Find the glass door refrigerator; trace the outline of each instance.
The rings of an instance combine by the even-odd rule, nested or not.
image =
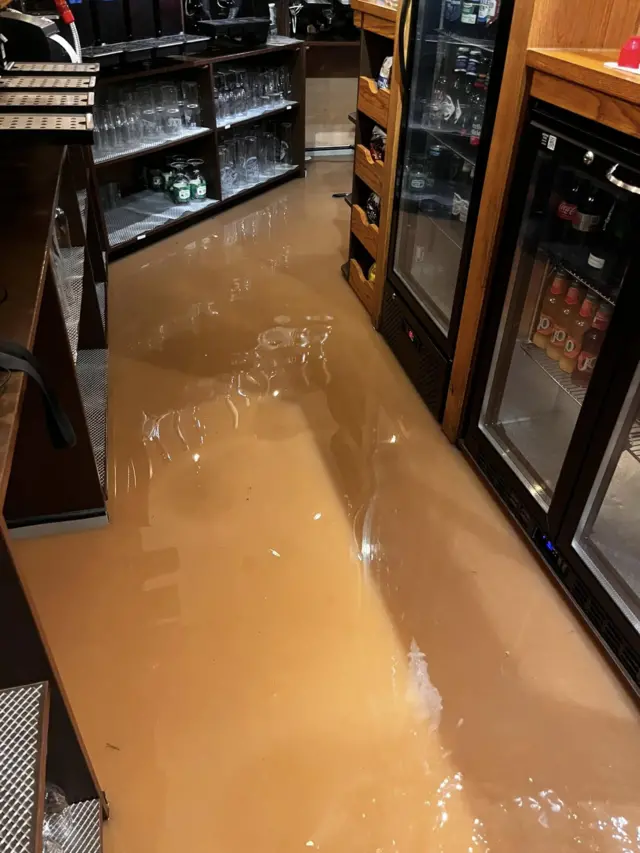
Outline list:
[[[635,690],[640,693],[640,293],[640,141],[535,101],[523,136],[476,360],[461,443],[540,553],[560,585],[585,618]]]
[[[403,86],[403,108],[389,257],[379,329],[428,406],[439,420],[442,416],[457,333],[507,45],[514,0],[412,0],[411,12],[401,28],[409,27],[407,66],[399,68]]]

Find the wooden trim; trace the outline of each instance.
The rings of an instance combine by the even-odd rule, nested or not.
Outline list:
[[[532,96],[579,115],[599,122],[623,133],[640,138],[640,107],[574,83],[534,70],[532,79],[531,92]]]
[[[499,235],[509,190],[528,93],[528,83],[525,55],[536,0],[519,0],[515,4],[501,90],[477,222],[454,359],[443,420],[443,430],[450,441],[456,442],[461,427],[462,415],[468,391],[469,377],[475,352],[477,335],[483,313],[485,294],[492,276]]]
[[[398,34],[396,34],[393,57],[393,69],[389,101],[387,129],[387,141],[385,153],[383,186],[381,195],[378,251],[376,262],[376,281],[374,287],[373,321],[376,326],[381,312],[384,286],[386,280],[389,257],[395,188],[395,182],[399,153],[399,140],[401,127],[403,95],[399,71],[399,50],[404,50],[406,55],[408,44],[400,45]],[[407,21],[411,16],[411,11],[409,7]],[[410,5],[413,0],[403,0]]]
[[[381,196],[383,191],[383,182],[385,175],[385,164],[378,160],[374,160],[368,150],[361,144],[356,144],[354,166],[356,175],[375,193]]]
[[[382,19],[371,14],[363,14],[360,19],[359,27],[367,31],[389,39],[393,39],[395,35],[395,30],[396,26],[395,21]]]
[[[358,110],[364,113],[371,118],[383,128],[387,128],[389,110],[390,94],[390,90],[386,89],[379,89],[375,81],[368,77],[362,76],[359,79],[358,90]]]
[[[397,19],[399,10],[395,7],[380,3],[369,2],[369,0],[351,0],[350,6],[354,11],[354,20],[357,13],[363,13],[382,19],[389,21],[395,24]]]
[[[349,262],[349,283],[351,287],[367,309],[370,314],[373,312],[374,302],[374,286],[365,276],[360,265],[355,259],[351,258]]]
[[[377,257],[379,227],[375,224],[369,222],[365,212],[358,204],[353,204],[351,218],[351,231],[358,239],[369,253],[374,261]]]
[[[527,65],[537,70],[586,87],[640,106],[640,78],[635,74],[605,67],[604,63],[617,61],[618,50],[602,50],[594,51],[529,49],[527,53]]]

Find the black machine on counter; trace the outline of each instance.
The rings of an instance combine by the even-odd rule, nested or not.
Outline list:
[[[185,0],[185,18],[187,30],[205,35],[217,40],[223,39],[242,44],[257,45],[265,43],[269,33],[270,21],[268,0],[213,0]]]

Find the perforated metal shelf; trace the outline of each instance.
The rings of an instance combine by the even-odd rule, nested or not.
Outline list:
[[[0,89],[4,90],[9,89],[37,90],[60,89],[65,89],[86,90],[95,88],[96,76],[82,76],[78,77],[58,76],[18,76],[14,77],[0,77]]]
[[[198,127],[196,128],[183,128],[179,135],[163,137],[160,139],[130,146],[125,149],[120,151],[106,152],[94,150],[94,163],[98,165],[109,162],[110,163],[121,159],[128,158],[140,153],[147,153],[159,148],[178,144],[184,141],[205,135],[212,132],[207,128]]]
[[[97,74],[100,70],[99,64],[95,63],[66,63],[44,62],[14,62],[9,64],[7,71],[13,73],[17,72],[31,74],[39,73],[50,74]]]
[[[54,255],[53,262],[56,286],[69,341],[70,348],[75,362],[77,354],[78,332],[81,308],[84,266],[84,247],[75,247],[60,249],[61,263],[57,263]]]
[[[46,134],[59,144],[90,144],[93,140],[93,119],[90,114],[84,115],[55,114],[47,115],[24,113],[0,113],[0,133],[9,132],[17,138],[23,136],[31,138],[36,134]]]
[[[191,201],[185,204],[176,205],[162,193],[147,190],[128,196],[118,207],[105,211],[105,220],[111,249],[132,241],[142,240],[150,233],[159,228],[185,217],[216,206],[220,201],[208,198],[201,201]]]
[[[77,109],[87,113],[94,105],[95,96],[93,92],[75,92],[71,93],[24,91],[12,91],[10,92],[0,92],[0,108],[18,109],[23,108],[43,108],[50,109],[54,108]]]
[[[79,350],[77,354],[76,371],[94,456],[102,487],[105,488],[106,480],[106,436],[107,414],[107,377],[108,353],[106,349],[95,349],[93,350]]]
[[[0,690],[0,850],[12,853],[36,853],[38,806],[42,764],[45,759],[46,704],[47,690],[45,683]]]
[[[557,362],[548,357],[544,351],[533,344],[529,342],[522,342],[521,346],[525,353],[535,362],[539,365],[546,374],[552,378],[555,383],[577,403],[582,406],[587,390],[587,385],[573,381],[570,374],[568,374],[562,370]]]

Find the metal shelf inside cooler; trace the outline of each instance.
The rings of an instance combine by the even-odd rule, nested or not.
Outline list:
[[[440,42],[444,42],[452,44],[466,45],[479,48],[486,52],[493,53],[495,46],[493,40],[473,37],[457,33],[453,33],[445,29],[437,29],[436,32]]]
[[[17,853],[36,853],[38,802],[42,792],[38,790],[41,778],[41,763],[45,758],[45,715],[46,685],[41,683],[0,690],[0,814],[0,849]]]
[[[218,200],[208,198],[201,201],[190,201],[185,204],[176,204],[162,193],[145,190],[126,197],[118,206],[105,212],[104,216],[109,238],[109,244],[112,249],[130,241],[143,239],[148,233],[190,214],[194,214],[214,207],[219,204]]]
[[[610,304],[615,306],[616,302],[615,296],[608,295],[605,291],[605,283],[597,281],[595,277],[586,277],[583,271],[578,271],[578,265],[568,256],[571,252],[571,247],[563,244],[543,243],[540,248],[547,256],[556,269],[563,270],[571,276],[577,282],[593,292],[597,296]]]
[[[547,356],[544,351],[530,342],[522,340],[521,345],[522,350],[567,394],[580,406],[583,404],[587,389],[587,385],[572,380],[571,375],[562,370],[557,362]]]

